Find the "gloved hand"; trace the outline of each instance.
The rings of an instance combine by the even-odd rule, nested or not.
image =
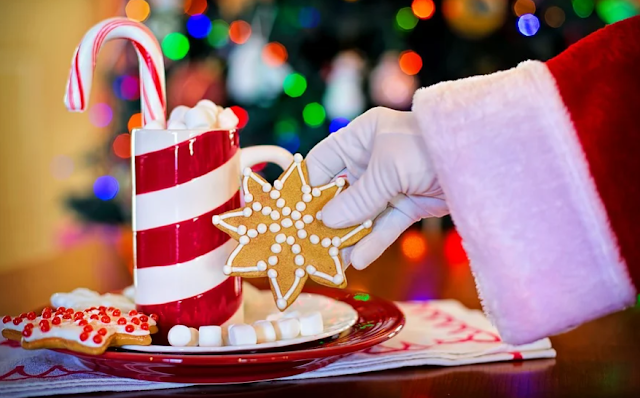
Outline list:
[[[311,186],[323,185],[346,170],[352,186],[326,204],[323,210],[323,221],[328,227],[339,228],[356,225],[368,219],[375,219],[373,231],[343,255],[357,269],[364,269],[398,238],[400,234],[415,222],[426,217],[439,217],[448,213],[442,190],[437,182],[435,173],[428,158],[425,144],[414,116],[411,112],[404,112],[378,107],[370,110],[355,119],[347,126],[329,136],[312,149],[305,159]]]

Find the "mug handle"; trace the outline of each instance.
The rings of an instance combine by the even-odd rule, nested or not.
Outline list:
[[[258,146],[253,146],[241,149],[240,159],[241,161],[241,166],[240,171],[244,170],[247,167],[251,167],[257,164],[264,163],[274,163],[281,167],[285,171],[293,161],[293,155],[288,151],[282,147],[271,145],[260,145]]]

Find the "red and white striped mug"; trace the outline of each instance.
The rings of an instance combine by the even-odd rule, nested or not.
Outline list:
[[[224,275],[222,269],[228,256],[237,244],[212,224],[212,216],[241,206],[240,183],[241,170],[259,163],[272,162],[286,169],[292,161],[292,155],[282,148],[273,146],[258,146],[240,149],[237,130],[160,130],[138,129],[133,132],[132,146],[133,158],[133,220],[135,267],[136,305],[141,312],[158,314],[161,340],[173,325],[180,324],[195,327],[242,321],[242,295],[240,279]]]

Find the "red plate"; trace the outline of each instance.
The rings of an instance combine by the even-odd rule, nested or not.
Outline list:
[[[191,354],[187,355],[169,354],[153,354],[111,349],[101,355],[95,356],[64,350],[57,351],[78,357],[83,364],[93,369],[112,375],[149,381],[166,382],[219,384],[260,381],[295,375],[311,371],[325,366],[349,354],[378,344],[392,337],[399,332],[405,323],[404,315],[392,302],[362,293],[355,293],[341,290],[316,288],[304,290],[312,293],[321,294],[349,304],[358,312],[359,317],[357,323],[350,329],[333,338],[300,345],[287,347],[287,351],[278,350],[223,355],[219,354]]]

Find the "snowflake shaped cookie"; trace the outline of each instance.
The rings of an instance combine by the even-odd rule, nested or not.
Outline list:
[[[223,269],[224,274],[249,278],[268,277],[277,307],[282,311],[295,301],[308,277],[318,283],[326,286],[343,288],[347,285],[339,249],[355,244],[371,231],[372,221],[368,220],[359,226],[341,229],[331,229],[323,224],[321,210],[326,203],[345,189],[348,184],[343,177],[321,187],[308,186],[308,174],[301,154],[296,154],[293,162],[272,186],[249,168],[243,170],[242,187],[246,207],[212,217],[213,224],[239,242]]]

